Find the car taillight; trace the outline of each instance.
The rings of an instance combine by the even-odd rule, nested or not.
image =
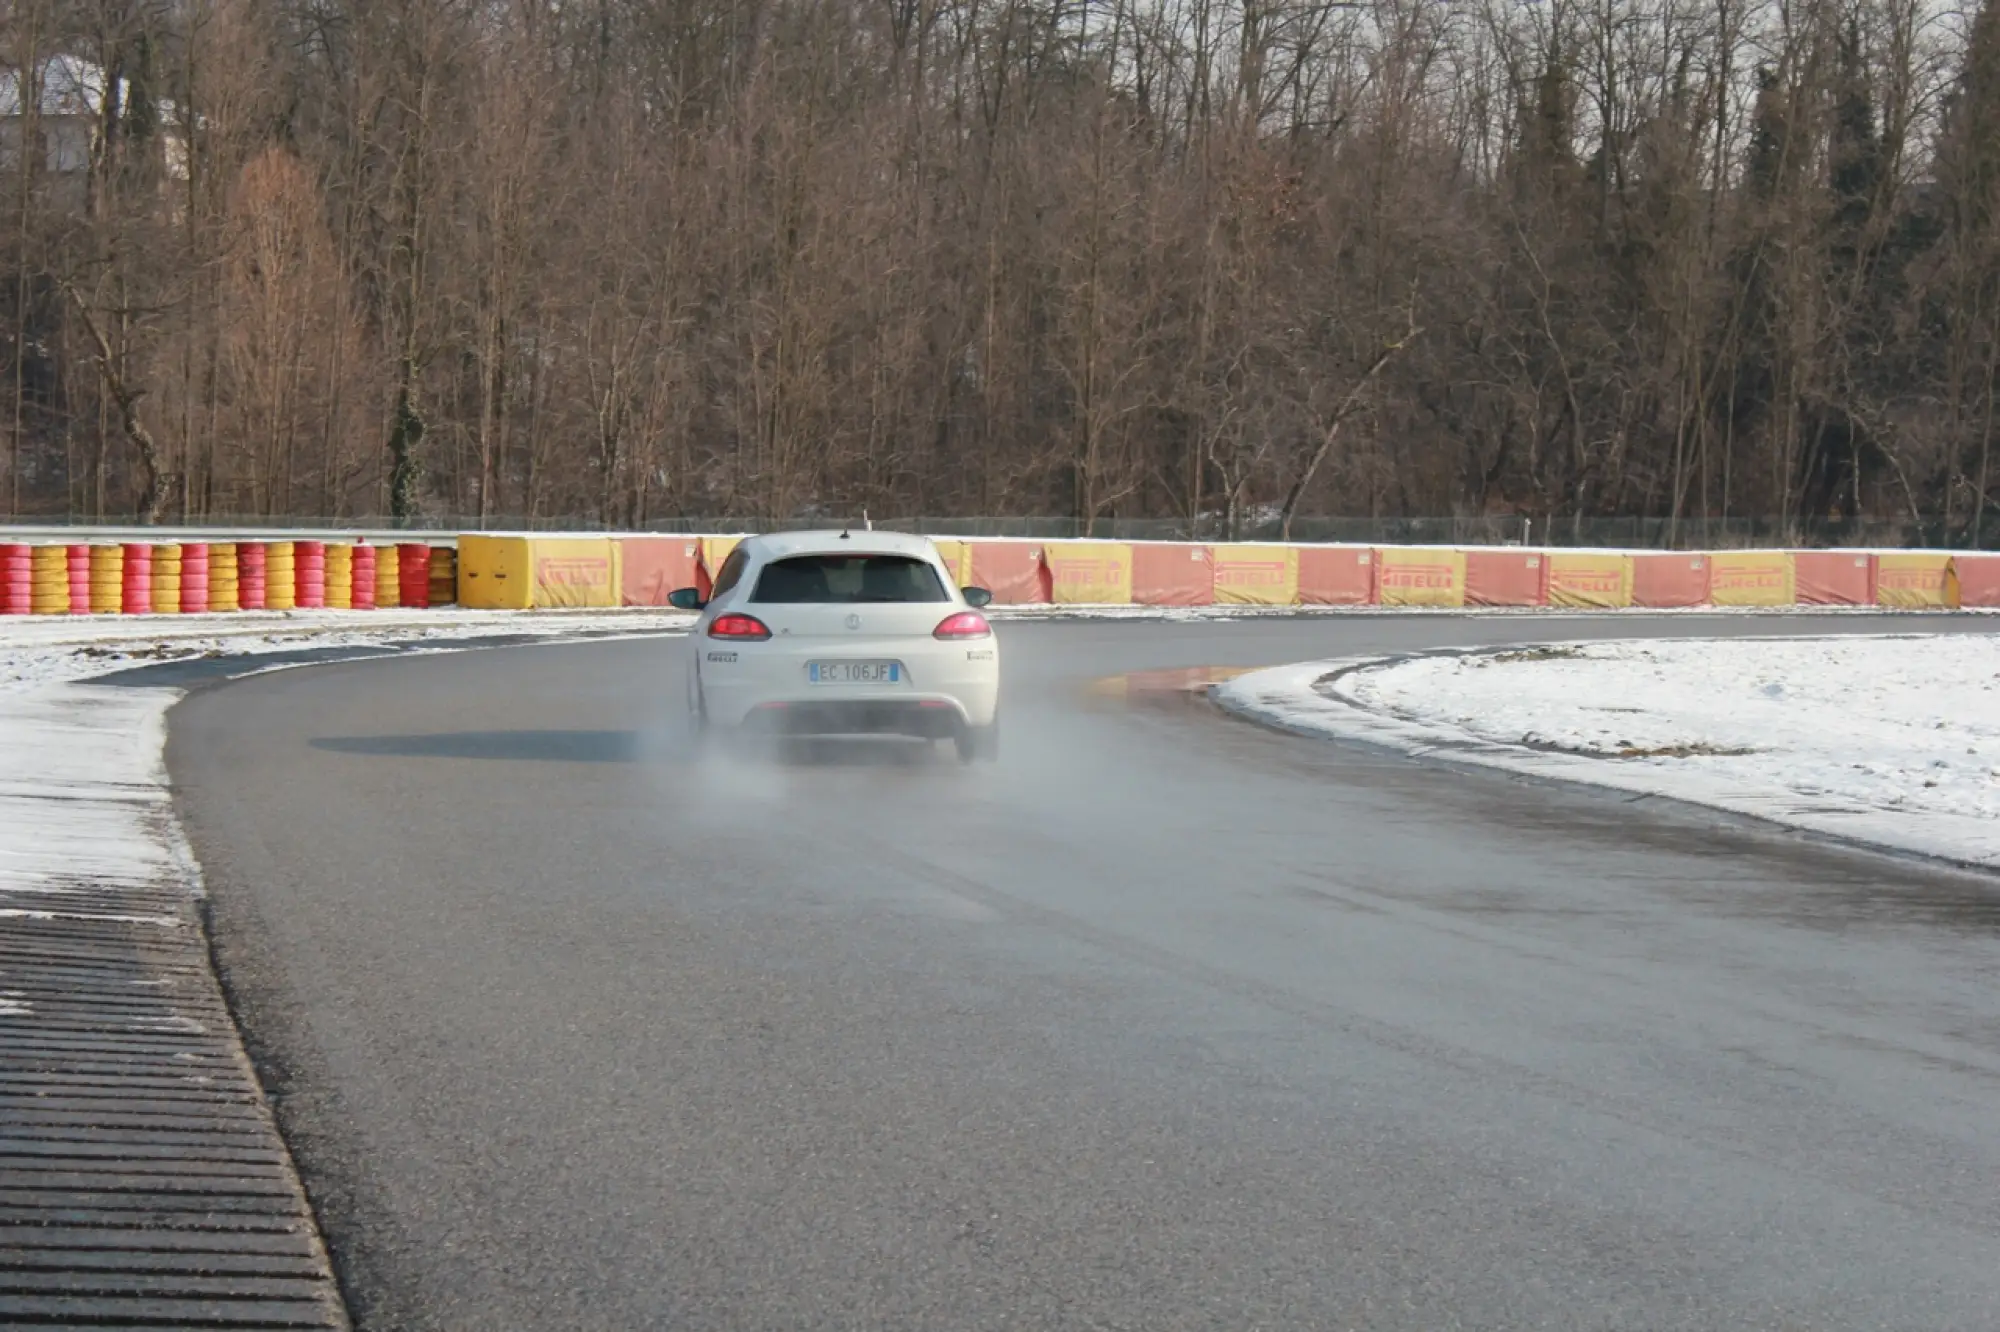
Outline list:
[[[991,628],[984,616],[976,612],[967,611],[952,615],[939,624],[934,631],[934,637],[941,639],[965,639],[990,637]]]
[[[709,625],[708,635],[715,638],[742,640],[764,640],[772,637],[769,628],[755,617],[738,613],[729,613],[718,617]]]

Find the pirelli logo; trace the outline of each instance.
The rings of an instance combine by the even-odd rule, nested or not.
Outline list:
[[[1218,586],[1234,588],[1269,588],[1286,586],[1292,579],[1291,567],[1284,561],[1265,562],[1230,561],[1217,564],[1216,579]]]
[[[1714,590],[1748,591],[1753,590],[1782,590],[1787,586],[1786,571],[1781,567],[1759,568],[1740,568],[1717,565],[1712,574]]]
[[[1616,594],[1624,591],[1625,581],[1623,572],[1615,569],[1558,569],[1551,570],[1550,579],[1552,588],[1566,592]]]
[[[1932,568],[1916,568],[1882,569],[1877,573],[1877,588],[1904,591],[1941,592],[1947,585],[1947,568],[1941,566]]]
[[[1384,565],[1380,577],[1383,588],[1417,590],[1452,590],[1458,586],[1457,572],[1453,567],[1445,565]]]

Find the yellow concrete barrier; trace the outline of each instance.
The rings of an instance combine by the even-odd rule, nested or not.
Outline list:
[[[1379,601],[1384,606],[1453,608],[1465,605],[1466,557],[1464,551],[1421,547],[1384,547],[1377,550]]]
[[[1710,553],[1710,603],[1719,606],[1773,607],[1794,604],[1796,594],[1795,570],[1791,553],[1786,551],[1724,551]]]
[[[1592,608],[1623,608],[1633,605],[1634,579],[1634,560],[1628,554],[1550,552],[1548,558],[1548,604],[1552,606]]]

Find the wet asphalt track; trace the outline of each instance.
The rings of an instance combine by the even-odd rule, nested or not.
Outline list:
[[[365,1329],[1678,1329],[1992,1329],[2000,1326],[2000,885],[1685,809],[1276,735],[1195,707],[1135,707],[1086,698],[1083,682],[1116,671],[1193,664],[1266,664],[1380,648],[1651,633],[1882,631],[1883,622],[1677,618],[1647,620],[1364,618],[1219,624],[1029,623],[1004,626],[1006,755],[992,771],[888,749],[809,751],[778,765],[693,765],[673,739],[682,687],[671,642],[526,648],[287,671],[196,694],[173,714],[170,764],[210,887],[218,956]]]

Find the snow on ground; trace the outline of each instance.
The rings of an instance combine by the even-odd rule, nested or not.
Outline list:
[[[1384,743],[1405,750],[1701,804],[1888,848],[2000,868],[2000,639],[1981,635],[1621,642],[1304,664],[1251,673],[1220,687],[1215,696],[1228,709],[1290,730]]]

